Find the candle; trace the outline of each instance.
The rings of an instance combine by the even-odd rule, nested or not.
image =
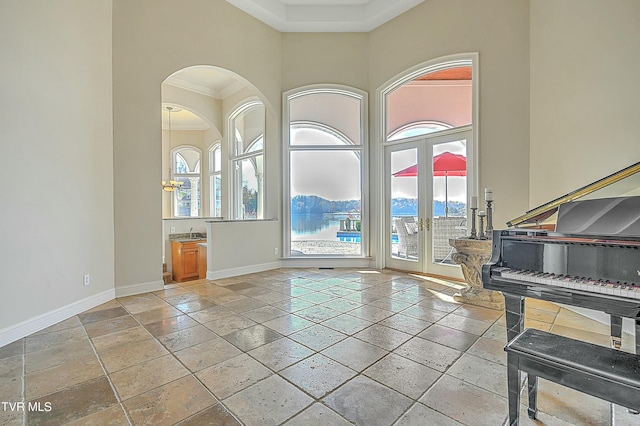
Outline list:
[[[493,201],[493,195],[492,188],[485,188],[485,201]]]
[[[478,214],[478,216],[483,217],[485,216],[485,212],[483,211],[479,211]]]
[[[470,208],[472,208],[473,209],[478,207],[478,197],[476,196],[471,196],[470,203]]]

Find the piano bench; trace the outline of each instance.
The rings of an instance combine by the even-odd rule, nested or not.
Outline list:
[[[529,399],[528,416],[532,419],[536,418],[537,379],[540,377],[633,410],[640,411],[640,355],[633,354],[533,329],[526,329],[509,342],[504,349],[507,353],[509,420],[509,426],[517,426],[520,401],[520,370],[528,373],[528,395]]]

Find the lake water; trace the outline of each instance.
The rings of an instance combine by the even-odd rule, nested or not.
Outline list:
[[[360,235],[355,235],[338,237],[337,233],[340,227],[340,219],[346,218],[346,216],[338,218],[327,215],[291,215],[291,222],[292,226],[291,235],[291,241],[310,240],[322,240],[351,242],[360,243],[361,241]],[[398,238],[395,233],[392,237],[392,242],[397,243]]]
[[[340,220],[344,217],[325,215],[291,215],[291,238],[293,241],[300,240],[332,240],[339,241],[337,236],[340,226]]]

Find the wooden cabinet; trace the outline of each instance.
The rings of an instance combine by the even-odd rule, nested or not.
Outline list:
[[[198,259],[199,267],[199,277],[200,279],[204,279],[206,278],[207,266],[207,248],[206,244],[198,244],[198,255],[199,261]]]
[[[174,281],[179,282],[187,281],[197,279],[199,278],[199,267],[198,244],[206,242],[206,240],[191,240],[187,241],[172,241],[172,271]]]

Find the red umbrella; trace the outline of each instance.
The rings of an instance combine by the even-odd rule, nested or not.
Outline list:
[[[447,151],[433,157],[433,176],[466,176],[466,157],[461,155],[451,153]],[[417,164],[393,173],[393,177],[413,177],[417,176]]]
[[[447,180],[449,176],[466,176],[466,157],[462,155],[456,154],[447,151],[433,157],[433,176],[445,176],[445,213],[448,217],[448,184]],[[394,177],[413,177],[417,176],[417,164],[411,166],[394,173],[393,174]]]

